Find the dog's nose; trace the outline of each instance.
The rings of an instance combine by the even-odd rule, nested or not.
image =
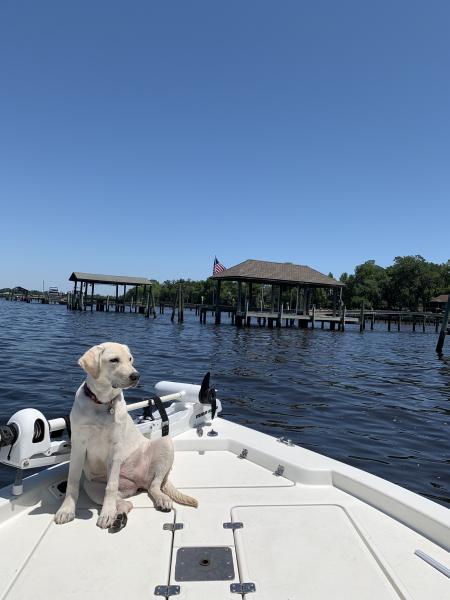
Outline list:
[[[136,371],[132,373],[129,378],[130,378],[130,380],[134,382],[139,380],[140,376],[139,372]]]

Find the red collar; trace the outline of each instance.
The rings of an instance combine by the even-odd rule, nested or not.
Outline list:
[[[83,388],[83,390],[86,396],[88,396],[91,400],[97,404],[102,404],[97,398],[97,397],[88,386],[86,382],[85,381]]]
[[[88,386],[86,382],[85,381],[83,388],[85,395],[89,397],[93,402],[99,405],[108,405],[112,406],[113,401],[117,399],[116,398],[120,396],[120,393],[115,397],[113,399],[106,403],[100,402],[95,394]]]

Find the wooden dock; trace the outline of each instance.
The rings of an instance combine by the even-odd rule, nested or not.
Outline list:
[[[74,284],[73,291],[68,294],[67,309],[85,311],[89,309],[104,312],[114,311],[120,313],[125,313],[126,311],[144,314],[147,318],[151,315],[156,319],[156,312],[151,280],[146,278],[73,272],[69,278]],[[106,285],[115,287],[115,296],[98,297],[94,296],[95,285]],[[119,286],[123,288],[123,296],[119,297]],[[130,299],[127,300],[127,288],[128,286]],[[87,293],[90,285],[90,294]]]
[[[275,311],[270,308],[261,309],[251,308],[239,311],[236,307],[229,305],[200,305],[195,309],[201,323],[206,324],[208,313],[217,324],[217,312],[229,318],[231,324],[241,327],[248,327],[255,323],[260,327],[283,327],[314,328],[319,327],[323,330],[326,326],[331,330],[344,331],[347,325],[358,327],[361,333],[367,329],[374,330],[376,324],[382,323],[387,331],[401,331],[424,332],[431,327],[437,332],[445,319],[445,315],[427,312],[391,311],[376,311],[363,309],[347,311],[343,305],[335,316],[332,310],[318,310],[313,306],[311,310],[297,313],[291,310],[285,310]]]
[[[9,293],[0,294],[5,300],[15,302],[24,302],[29,304],[33,303],[46,304],[54,304],[65,305],[67,302],[67,294],[53,290],[49,290],[49,291],[37,294]]]

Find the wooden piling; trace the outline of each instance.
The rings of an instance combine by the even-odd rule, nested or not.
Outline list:
[[[220,324],[221,322],[220,300],[221,288],[221,283],[220,278],[218,281],[217,279],[216,292],[216,296],[215,317],[215,324]]]
[[[360,315],[360,332],[364,331],[365,323],[364,306],[364,302],[363,300],[361,304]]]
[[[337,313],[337,288],[333,288],[333,309],[332,316],[335,317],[336,317]]]
[[[341,307],[341,331],[345,331],[345,324],[346,308],[344,304],[342,304]]]
[[[184,309],[183,290],[181,284],[179,285],[178,302],[178,322],[180,323],[184,321]]]
[[[175,317],[177,301],[177,297],[176,295],[173,301],[172,312],[170,321],[173,322]]]
[[[447,334],[447,330],[450,314],[450,295],[449,293],[446,309],[442,320],[441,329],[438,340],[436,348],[436,352],[437,352],[439,356],[442,356],[443,352],[444,341]]]
[[[85,281],[84,298],[83,303],[84,307],[84,311],[86,310],[87,298],[88,287],[88,283],[86,282]]]
[[[150,296],[151,308],[151,312],[153,316],[154,319],[156,319],[156,315],[155,300],[152,287],[150,285]]]

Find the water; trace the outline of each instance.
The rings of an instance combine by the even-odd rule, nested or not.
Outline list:
[[[186,311],[184,324],[171,323],[168,314],[147,321],[142,315],[67,311],[64,307],[0,301],[0,423],[4,423],[17,409],[32,406],[38,408],[49,418],[69,414],[76,388],[84,378],[76,360],[90,346],[103,341],[119,341],[129,345],[141,374],[141,387],[126,392],[127,400],[137,400],[152,393],[153,383],[163,379],[200,383],[205,372],[209,370],[224,406],[223,417],[276,436],[287,435],[296,443],[378,475],[450,507],[450,359],[438,360],[434,351],[437,338],[432,327],[425,333],[387,332],[384,324],[362,334],[350,326],[345,333],[316,330],[250,328],[238,329],[227,324],[201,326],[192,312]],[[13,471],[0,465],[0,486],[11,482]],[[447,341],[446,350],[450,355],[450,345]]]

